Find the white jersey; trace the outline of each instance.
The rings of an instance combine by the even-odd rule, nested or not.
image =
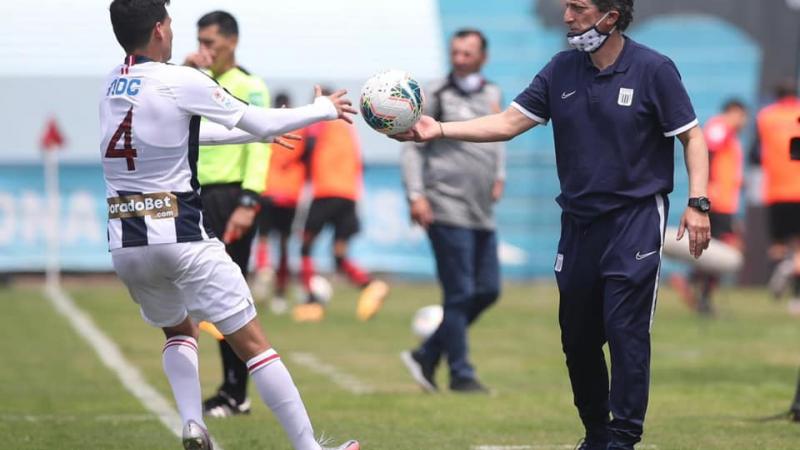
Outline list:
[[[101,149],[109,215],[108,234],[110,249],[157,244],[194,241],[214,238],[213,233],[204,226],[202,208],[196,174],[199,140],[200,116],[205,117],[230,129],[238,123],[248,105],[232,96],[212,79],[196,69],[154,62],[142,57],[128,56],[125,64],[114,68],[105,82],[100,103]]]

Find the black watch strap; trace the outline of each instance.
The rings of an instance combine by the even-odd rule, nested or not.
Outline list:
[[[695,197],[689,198],[688,202],[688,206],[698,210],[705,213],[709,212],[711,205],[710,200],[706,197],[702,196],[700,197]]]
[[[238,203],[240,207],[241,206],[251,208],[260,208],[260,196],[256,192],[249,190],[242,190],[241,194],[240,194]]]

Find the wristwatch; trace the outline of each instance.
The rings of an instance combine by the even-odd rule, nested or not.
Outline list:
[[[703,196],[699,197],[695,197],[689,198],[688,202],[688,206],[698,210],[699,211],[705,213],[709,212],[711,207],[711,201],[706,197]]]
[[[255,209],[257,212],[260,208],[260,204],[259,200],[258,195],[253,192],[249,191],[245,191],[239,196],[238,206],[242,207]]]

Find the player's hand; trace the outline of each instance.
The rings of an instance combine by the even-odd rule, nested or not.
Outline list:
[[[427,229],[429,225],[433,222],[433,213],[430,205],[428,201],[424,196],[420,196],[411,202],[410,209],[412,221]]]
[[[410,129],[404,132],[391,135],[388,137],[402,142],[407,141],[424,142],[443,137],[441,123],[429,116],[423,115],[417,123]]]
[[[209,51],[205,50],[202,47],[198,52],[192,53],[187,56],[184,62],[184,66],[195,67],[193,68],[203,69],[207,68],[211,66],[213,62],[213,58]]]
[[[687,230],[689,237],[689,246],[690,254],[695,258],[699,258],[705,249],[707,249],[711,239],[710,232],[710,222],[708,214],[691,207],[687,207],[681,219],[677,235],[677,240],[681,240]]]
[[[505,183],[504,180],[496,180],[493,185],[492,190],[492,198],[494,202],[499,201],[502,197],[504,190]]]
[[[223,237],[223,241],[226,245],[232,243],[241,238],[251,227],[255,219],[257,211],[256,209],[242,206],[238,206],[234,211],[227,223],[225,232]]]
[[[351,124],[353,123],[352,116],[358,113],[352,106],[352,102],[345,96],[347,94],[347,90],[343,89],[339,89],[326,97],[333,103],[338,115],[338,119],[342,119]],[[315,85],[315,98],[323,96],[321,87],[319,85]]]
[[[293,150],[295,149],[293,141],[299,141],[303,139],[300,135],[292,134],[287,133],[273,139],[271,142],[278,145],[283,147],[289,150]]]

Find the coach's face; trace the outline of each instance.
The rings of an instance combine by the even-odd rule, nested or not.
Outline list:
[[[458,36],[451,41],[451,64],[455,75],[459,77],[463,77],[480,71],[486,59],[486,55],[481,46],[481,39],[476,35],[471,34],[460,38]]]
[[[597,24],[597,28],[601,32],[607,33],[611,30],[619,15],[617,11],[613,10],[608,14],[601,12],[591,0],[566,0],[565,5],[565,9],[563,18],[564,22],[568,27],[570,33],[578,33],[589,29]]]
[[[234,58],[235,49],[238,42],[238,37],[234,35],[228,36],[221,34],[218,23],[198,29],[198,34],[199,52],[206,53],[210,56],[212,62],[210,68],[214,72],[220,72],[220,69],[227,67]]]

